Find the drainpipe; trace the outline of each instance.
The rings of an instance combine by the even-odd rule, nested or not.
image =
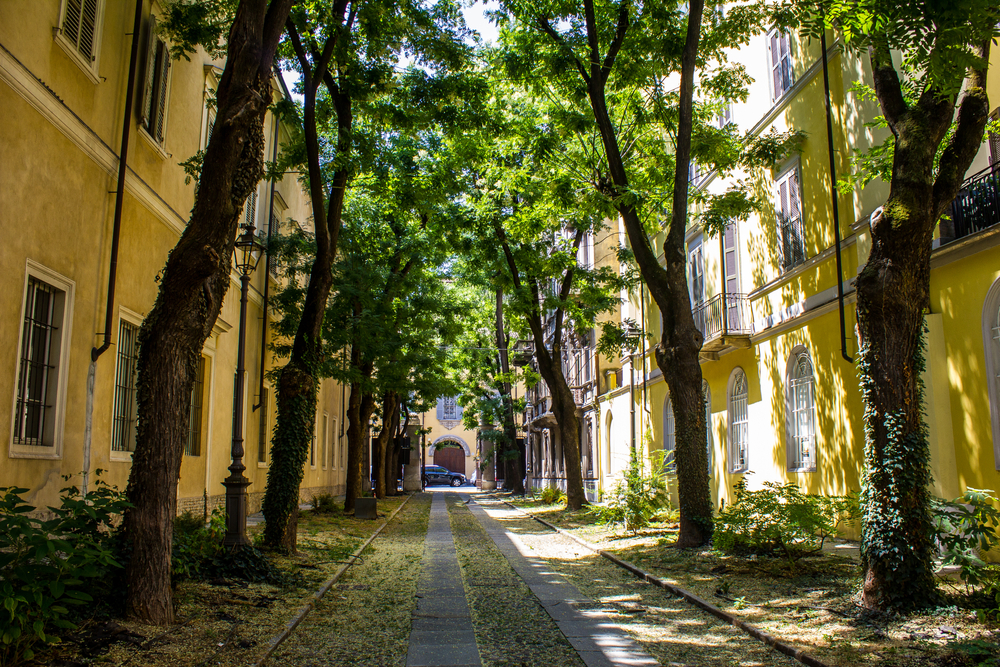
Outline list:
[[[88,491],[91,451],[94,392],[96,381],[96,361],[110,347],[113,333],[113,319],[120,232],[127,166],[127,159],[138,56],[143,4],[143,0],[136,0],[125,103],[117,179],[115,207],[112,235],[112,242],[106,308],[104,341],[100,347],[92,349],[90,366],[88,370],[84,444],[82,493],[85,497]]]
[[[839,225],[839,218],[838,195],[836,187],[836,173],[832,121],[832,110],[829,80],[827,49],[824,29],[821,33],[821,43],[826,112],[827,137],[830,168],[831,195],[834,226],[839,314],[841,354],[844,360],[850,363],[854,362],[852,356],[848,354],[846,346],[846,325],[840,230]]]
[[[268,222],[267,246],[264,250],[265,269],[263,299],[262,330],[259,369],[259,384],[258,403],[252,406],[252,411],[255,411],[262,406],[264,394],[264,369],[267,346],[268,316],[268,307],[270,276],[270,253],[269,246],[274,233],[271,223],[273,215],[273,205],[275,194],[276,182],[272,179],[267,210]],[[272,164],[276,162],[277,156],[280,125],[279,118],[272,114],[274,122],[274,129],[272,145]]]

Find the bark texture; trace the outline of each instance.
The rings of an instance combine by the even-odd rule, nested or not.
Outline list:
[[[288,362],[281,370],[276,397],[277,419],[271,448],[272,458],[262,509],[266,521],[264,537],[267,545],[295,551],[297,531],[288,525],[296,521],[299,492],[306,459],[314,433],[318,382],[317,363],[323,354],[322,323],[333,282],[332,268],[336,255],[349,170],[345,156],[350,154],[353,117],[350,96],[341,91],[328,69],[338,44],[348,41],[354,14],[346,16],[347,0],[337,0],[333,15],[340,23],[321,51],[308,55],[294,23],[288,20],[287,31],[303,71],[304,95],[303,128],[309,176],[308,180],[316,246],[316,254],[311,269],[302,312]],[[336,111],[337,123],[337,151],[341,166],[333,172],[329,192],[325,192],[316,114],[316,98],[320,82],[325,84]]]
[[[397,429],[399,417],[399,402],[397,393],[391,390],[384,392],[382,402],[382,424],[373,444],[373,459],[372,468],[375,474],[375,483],[374,494],[376,498],[384,498],[388,493],[387,489],[390,482],[390,470],[392,463],[392,452],[390,448],[395,449],[394,435]],[[393,484],[393,492],[395,489],[395,484]]]
[[[366,436],[368,422],[374,410],[375,403],[374,396],[370,393],[363,393],[362,382],[355,382],[351,384],[351,389],[347,412],[348,424],[347,432],[348,438],[348,454],[344,513],[350,513],[354,511],[356,498],[361,497],[363,493],[363,480],[366,474],[364,463],[366,449],[368,445]]]
[[[139,419],[127,494],[134,506],[125,514],[124,532],[132,553],[126,566],[126,613],[130,618],[146,623],[164,625],[174,621],[171,581],[172,528],[176,509],[176,488],[187,430],[187,420],[194,377],[201,350],[215,323],[230,282],[231,257],[243,203],[263,175],[264,117],[272,95],[270,85],[274,55],[293,0],[242,0],[229,34],[227,62],[217,90],[217,121],[205,155],[196,200],[189,223],[166,262],[156,300],[140,331],[137,391]]]
[[[952,122],[955,103],[931,87],[912,105],[903,99],[898,76],[887,49],[870,50],[876,91],[883,111],[896,140],[890,194],[880,218],[871,226],[872,246],[868,261],[858,277],[858,330],[861,346],[859,369],[865,407],[866,444],[862,504],[863,605],[873,609],[905,609],[933,604],[937,598],[932,566],[933,550],[929,514],[930,456],[923,410],[921,374],[924,366],[924,311],[929,305],[930,255],[934,227],[957,193],[979,146],[989,111],[984,70],[973,73],[959,108],[957,129],[947,145],[935,176],[935,156]],[[982,50],[988,61],[989,43]]]
[[[693,0],[689,4],[687,33],[681,61],[681,77],[675,151],[675,170],[671,221],[663,249],[665,266],[661,266],[651,246],[638,209],[631,201],[629,178],[606,100],[606,84],[630,27],[629,3],[621,2],[615,35],[602,59],[593,0],[584,0],[590,58],[587,63],[573,58],[584,82],[608,163],[609,178],[598,181],[597,187],[613,200],[625,228],[642,277],[661,313],[662,335],[655,351],[656,360],[669,388],[675,416],[675,457],[677,468],[680,522],[677,546],[692,547],[706,543],[712,535],[712,509],[707,468],[707,434],[699,357],[704,335],[695,327],[688,290],[684,241],[688,214],[688,180],[693,112],[693,83],[701,31],[704,0]],[[561,39],[544,18],[540,23],[541,29],[561,44]]]
[[[500,385],[499,390],[504,409],[503,420],[504,445],[503,449],[504,471],[504,490],[511,492],[515,495],[525,495],[524,476],[521,464],[522,459],[517,442],[517,431],[514,419],[514,409],[511,383],[505,379]],[[500,370],[505,378],[510,378],[509,350],[510,338],[505,329],[503,311],[503,289],[496,289],[496,338],[499,355]]]

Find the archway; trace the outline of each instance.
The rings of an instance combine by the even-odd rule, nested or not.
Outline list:
[[[466,474],[466,458],[472,455],[469,447],[462,439],[456,436],[444,436],[434,441],[431,446],[431,452],[434,464],[442,466],[453,472]]]

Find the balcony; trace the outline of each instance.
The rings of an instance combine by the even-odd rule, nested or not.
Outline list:
[[[942,220],[940,224],[940,240],[942,244],[962,238],[992,226],[1000,222],[1000,162],[968,178],[951,205],[949,213],[951,220]]]
[[[750,336],[752,332],[752,317],[749,298],[745,294],[729,293],[724,295],[720,294],[694,306],[693,313],[695,324],[704,337],[702,357],[711,360],[716,360],[722,351],[733,348],[746,348],[750,346]]]

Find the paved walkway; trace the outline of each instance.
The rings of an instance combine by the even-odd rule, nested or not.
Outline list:
[[[455,545],[443,495],[435,492],[432,502],[423,558],[421,564],[422,569],[417,589],[418,601],[414,612],[406,663],[407,667],[462,666],[472,665],[479,666],[481,662],[467,602]]]
[[[418,600],[413,616],[406,667],[433,667],[482,665],[480,658],[444,497],[441,493],[434,493],[417,594]],[[594,603],[561,576],[551,571],[543,560],[525,557],[527,549],[474,502],[468,507],[516,573],[529,588],[587,667],[603,667],[615,665],[647,666],[660,664],[641,649],[637,643],[606,621],[608,613],[583,607],[593,607]]]

